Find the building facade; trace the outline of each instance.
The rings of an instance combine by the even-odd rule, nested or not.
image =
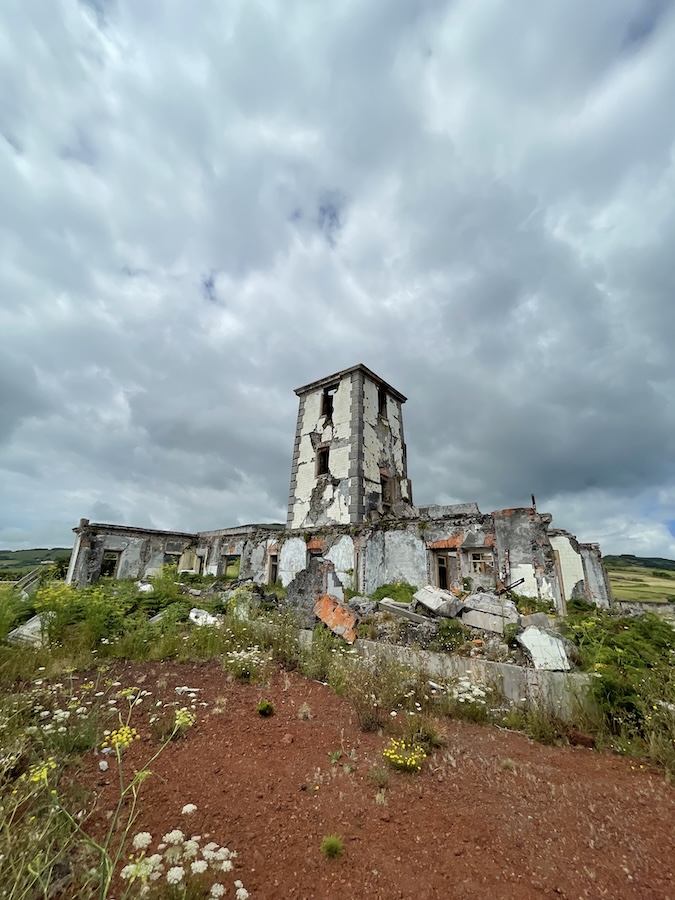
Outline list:
[[[476,503],[414,507],[407,465],[402,408],[407,398],[361,364],[296,389],[299,403],[286,525],[250,525],[198,533],[164,532],[84,521],[75,529],[76,539],[67,580],[82,587],[103,576],[141,578],[158,572],[165,563],[175,562],[179,571],[221,575],[233,559],[240,559],[240,576],[264,584],[282,583],[285,587],[306,570],[313,556],[326,560],[342,587],[368,595],[383,584],[405,582],[414,585],[432,584],[444,588],[498,588],[519,582],[518,593],[552,601],[562,614],[569,600],[578,596],[607,609],[612,602],[598,544],[580,544],[573,535],[550,527],[552,517],[531,507],[481,513]]]

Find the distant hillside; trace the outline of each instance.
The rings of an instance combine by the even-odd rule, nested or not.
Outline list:
[[[630,554],[623,554],[618,556],[612,555],[603,556],[603,562],[607,568],[624,568],[629,566],[633,566],[648,569],[657,569],[669,571],[675,571],[675,560],[656,557],[640,557]]]
[[[61,558],[70,558],[71,548],[42,548],[10,551],[12,550],[0,550],[0,572],[9,572],[18,576],[35,568],[45,561],[50,560],[56,561]]]

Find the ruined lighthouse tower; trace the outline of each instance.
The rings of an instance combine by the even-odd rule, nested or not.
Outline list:
[[[404,440],[402,406],[407,398],[361,363],[299,388],[294,392],[300,398],[291,474],[287,522],[287,529],[299,529],[338,524],[347,525],[413,515],[411,484],[407,476],[406,446]]]

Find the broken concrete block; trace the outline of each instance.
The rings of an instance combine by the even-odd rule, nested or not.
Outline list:
[[[326,594],[318,599],[314,606],[314,614],[329,627],[331,631],[351,644],[357,639],[356,626],[358,622],[358,616],[343,603],[336,598]]]
[[[421,623],[432,621],[430,618],[411,611],[408,604],[398,603],[390,598],[383,598],[379,603],[380,610],[390,612],[397,616],[402,617],[414,622]]]
[[[462,623],[470,627],[476,628],[481,630],[504,634],[505,619],[501,615],[480,611],[482,610],[466,610],[461,616]]]
[[[427,585],[416,592],[413,596],[413,600],[430,610],[437,615],[452,618],[456,617],[461,611],[464,605],[453,593],[431,585]]]
[[[513,602],[511,601],[486,592],[477,592],[464,598],[463,603],[464,607],[468,610],[475,610],[491,614],[500,616],[508,623],[516,624],[520,621],[520,617],[517,608]]]
[[[561,637],[544,631],[536,626],[529,626],[520,634],[516,635],[516,640],[527,652],[531,658],[535,669],[544,669],[556,671],[569,671],[571,666],[565,650],[565,644]]]
[[[10,631],[7,637],[8,642],[13,643],[22,643],[34,646],[40,646],[42,643],[42,630],[41,619],[39,615],[35,615],[22,625]]]
[[[192,623],[199,626],[212,625],[217,625],[221,624],[221,618],[212,615],[205,610],[196,608],[190,609],[189,619]]]
[[[377,609],[377,603],[365,597],[359,596],[356,596],[347,601],[347,606],[360,616],[365,616],[372,615]]]
[[[154,589],[153,584],[139,581],[135,583],[135,585],[140,593],[153,593]]]

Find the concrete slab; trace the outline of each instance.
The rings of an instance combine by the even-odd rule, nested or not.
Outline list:
[[[379,602],[379,606],[380,610],[389,612],[399,617],[405,618],[417,623],[421,623],[433,621],[430,617],[424,616],[411,611],[408,604],[398,603],[389,598],[385,598]]]
[[[501,615],[497,615],[479,610],[466,610],[461,616],[462,623],[470,627],[492,632],[500,634],[504,634],[504,627],[507,622]]]
[[[42,634],[41,617],[36,614],[22,625],[10,631],[7,637],[8,642],[13,643],[22,643],[34,646],[40,646],[42,643]]]
[[[434,586],[427,585],[416,592],[413,596],[413,600],[437,615],[447,617],[454,618],[460,613],[464,606],[463,602],[458,599],[452,592],[444,590]]]
[[[535,669],[543,669],[553,671],[568,671],[572,668],[567,656],[563,640],[559,637],[546,632],[535,626],[529,626],[520,634],[516,636],[516,641],[522,645],[531,657]]]

